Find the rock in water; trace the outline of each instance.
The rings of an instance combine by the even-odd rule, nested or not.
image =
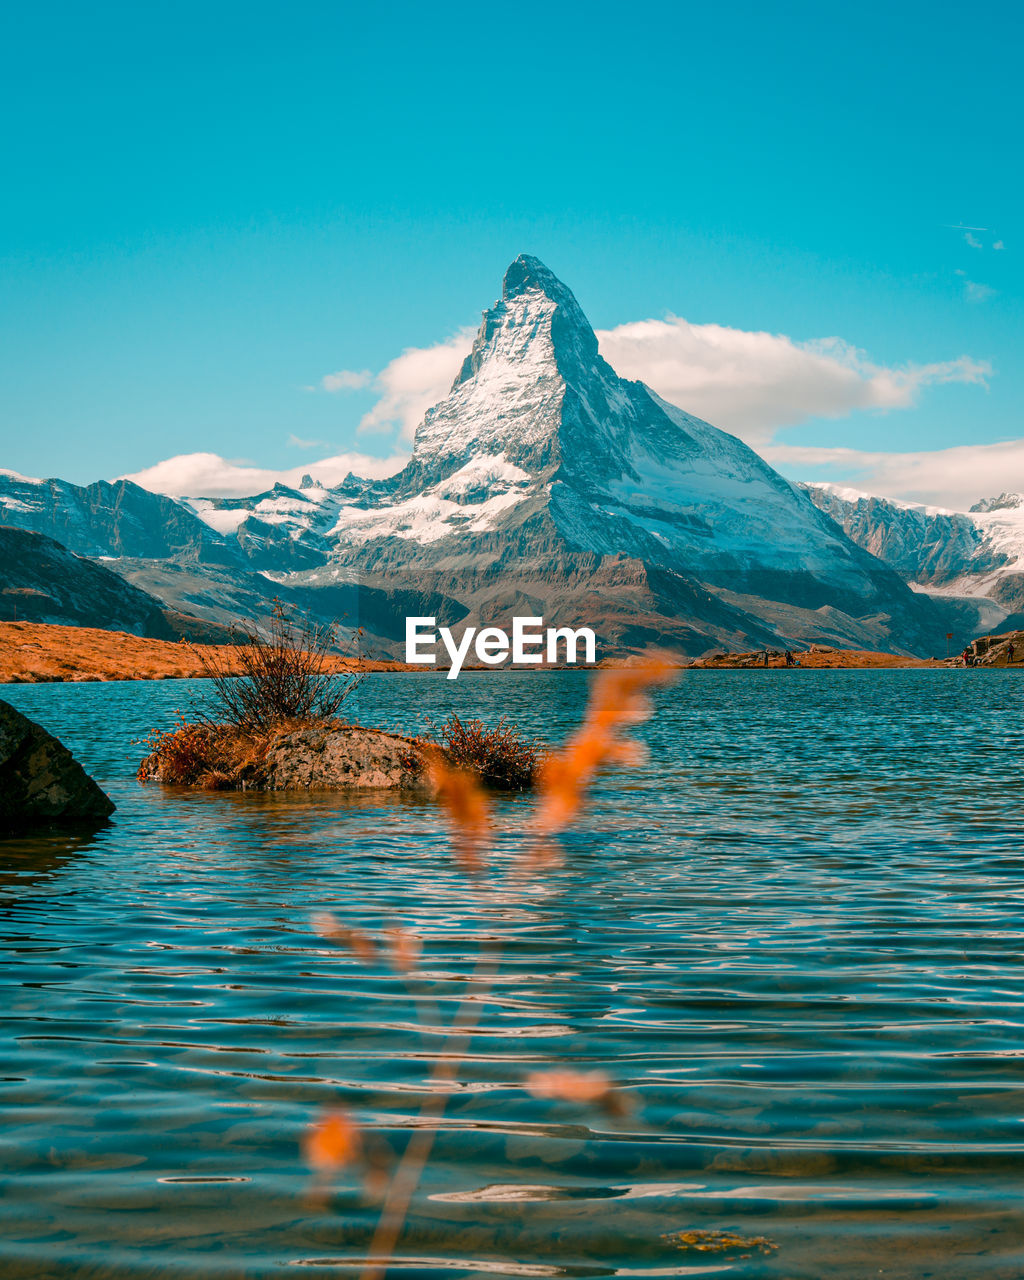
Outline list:
[[[389,789],[417,790],[429,787],[430,749],[417,741],[377,729],[331,721],[278,730],[274,734],[250,733],[231,726],[185,726],[169,736],[140,765],[137,779],[214,790],[270,791],[300,790],[321,791]]]
[[[0,701],[0,833],[49,824],[99,824],[115,810],[113,803],[58,740],[6,702]]]
[[[265,763],[265,791],[346,791],[350,788],[414,790],[426,786],[425,769],[429,759],[424,750],[404,737],[353,725],[340,728],[302,728],[281,735],[270,744]]]
[[[269,747],[266,759],[266,790],[275,790],[421,789],[428,785],[426,774],[428,757],[423,748],[407,739],[381,731],[357,726],[324,728],[311,727],[281,734]]]

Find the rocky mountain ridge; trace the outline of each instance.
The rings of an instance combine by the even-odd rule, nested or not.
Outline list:
[[[814,503],[836,521],[853,541],[886,563],[918,589],[952,599],[975,600],[982,614],[978,630],[988,629],[1024,611],[1024,497],[1010,492],[995,498],[983,499],[964,512],[879,497],[836,484],[799,485]]]
[[[101,627],[156,639],[176,639],[189,632],[189,621],[197,634],[205,629],[197,619],[186,619],[167,609],[162,601],[139,589],[103,565],[69,552],[64,546],[45,535],[0,524],[0,620]]]
[[[987,513],[995,511],[1016,509],[1024,507],[1024,494],[1004,492],[998,496],[984,499],[971,506],[970,513]]]

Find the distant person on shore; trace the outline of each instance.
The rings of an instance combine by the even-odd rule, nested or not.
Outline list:
[[[1014,644],[1011,640],[1008,645],[1007,654],[1007,663],[1008,665],[1013,663],[1015,659],[1015,649]]]
[[[788,668],[797,665],[792,651],[786,650],[784,656],[785,666]]]
[[[769,665],[769,651],[766,649],[763,654],[763,664],[766,669]]]

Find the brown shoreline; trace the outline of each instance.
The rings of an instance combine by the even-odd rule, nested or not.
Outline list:
[[[767,669],[799,670],[808,669],[942,669],[951,665],[951,661],[933,658],[925,659],[872,651],[844,649],[815,645],[808,649],[792,651],[797,666],[787,668],[783,654],[770,651]],[[730,653],[699,659],[687,668],[693,670],[738,670],[765,669],[762,652]]]
[[[49,624],[21,622],[0,622],[0,683],[37,683],[200,678],[205,675],[199,655],[214,652],[223,664],[231,646],[189,646],[184,643],[151,639],[114,631]],[[794,651],[803,669],[945,668],[948,664],[943,660],[914,658],[875,652],[814,646],[809,651]],[[334,660],[336,671],[383,672],[403,671],[444,676],[445,668],[374,659],[354,660],[340,657]],[[679,659],[680,670],[763,669],[761,655],[732,653],[690,661]],[[600,661],[600,668],[629,667],[643,661],[642,657],[613,657]],[[481,674],[509,667],[464,667],[464,673]],[[770,668],[784,667],[782,655],[769,659]],[[562,669],[543,666],[516,670]]]
[[[0,683],[33,683],[202,678],[205,674],[199,655],[215,654],[230,673],[230,646],[188,645],[183,642],[156,640],[115,631],[40,623],[0,622]],[[334,662],[337,671],[384,671],[408,669],[404,663],[336,658]]]

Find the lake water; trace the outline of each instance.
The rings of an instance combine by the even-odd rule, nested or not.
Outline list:
[[[323,1111],[340,1106],[397,1151],[409,1140],[431,1066],[452,1048],[439,1029],[469,989],[477,1018],[391,1273],[409,1279],[508,1276],[1018,1278],[1024,1273],[1024,850],[1021,819],[1024,681],[1011,671],[691,672],[657,697],[658,716],[639,732],[651,746],[649,766],[606,775],[582,824],[565,839],[565,866],[524,890],[496,879],[512,862],[530,806],[520,798],[500,804],[494,888],[480,890],[454,864],[434,806],[417,800],[184,793],[135,784],[136,740],[187,706],[190,686],[177,682],[5,687],[0,693],[67,743],[118,803],[112,824],[88,839],[57,836],[0,843],[0,1192],[0,1274],[7,1280],[67,1277],[358,1277],[378,1211],[353,1170],[318,1198],[300,1156],[301,1135]],[[453,709],[492,720],[502,713],[555,742],[578,720],[587,689],[585,673],[494,674],[448,681],[430,676],[374,676],[359,690],[360,719],[410,730]],[[310,930],[311,913],[325,910],[368,931],[402,924],[424,935],[421,983],[328,946]],[[528,1095],[524,1076],[552,1064],[608,1071],[634,1103],[627,1116]],[[778,1248],[697,1248],[669,1238],[680,1231],[765,1236]],[[494,986],[472,982],[477,951],[500,940],[504,959]]]

